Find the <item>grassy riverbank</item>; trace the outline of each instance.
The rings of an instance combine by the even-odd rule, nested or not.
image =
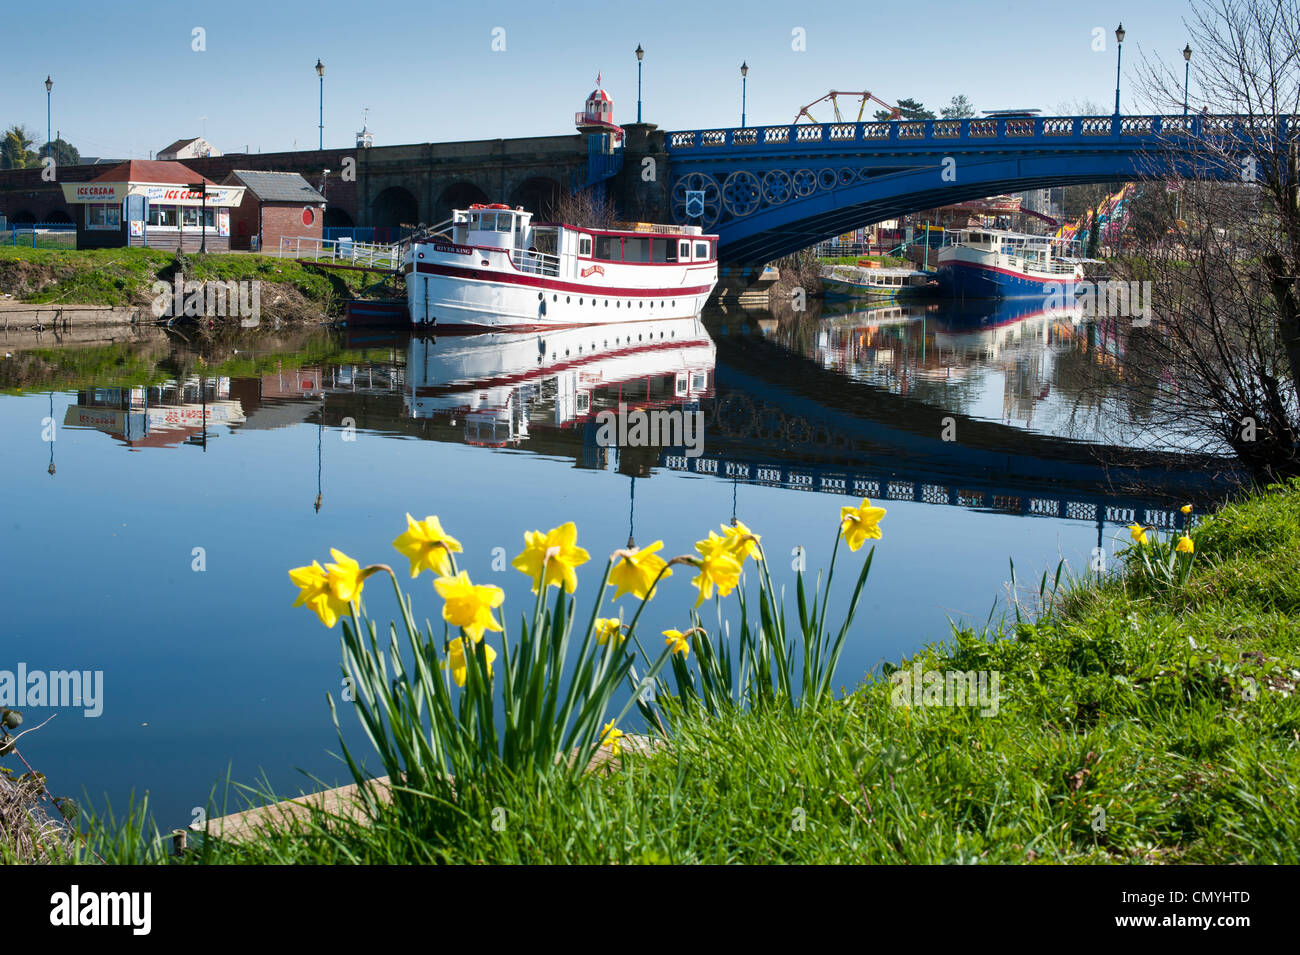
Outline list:
[[[84,304],[147,309],[155,296],[151,286],[158,281],[172,283],[178,268],[189,281],[261,281],[261,308],[265,317],[290,319],[316,317],[338,310],[343,300],[356,295],[375,275],[366,280],[360,272],[332,272],[273,256],[239,253],[177,254],[160,250],[137,248],[86,250],[50,250],[0,246],[0,295],[9,294],[17,301],[34,304]]]
[[[971,706],[895,705],[886,675],[839,700],[793,709],[779,704],[741,711],[682,713],[663,751],[626,758],[613,771],[590,774],[575,782],[495,783],[489,792],[465,792],[454,807],[431,799],[419,810],[386,808],[368,828],[318,819],[247,845],[208,845],[187,857],[196,863],[341,862],[1032,862],[1295,863],[1300,860],[1300,514],[1300,481],[1230,506],[1194,530],[1195,558],[1185,583],[1161,583],[1131,551],[1127,573],[1042,587],[1045,606],[1012,614],[987,632],[963,630],[899,666],[946,671],[998,671],[1002,685],[996,715]],[[109,860],[141,858],[121,829],[95,848]],[[869,619],[854,626],[854,639],[871,640]]]

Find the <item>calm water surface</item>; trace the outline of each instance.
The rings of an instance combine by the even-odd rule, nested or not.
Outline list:
[[[466,547],[461,564],[475,580],[505,587],[510,624],[531,604],[527,581],[507,563],[522,547],[522,531],[574,520],[593,561],[583,571],[578,601],[588,607],[605,555],[629,542],[662,539],[670,556],[734,517],[761,533],[776,582],[793,585],[792,552],[804,546],[810,570],[826,566],[842,505],[869,495],[889,508],[873,571],[839,671],[839,683],[851,688],[875,666],[949,633],[949,619],[982,623],[1005,590],[1010,559],[1026,581],[1063,559],[1082,568],[1100,539],[1108,550],[1128,520],[1164,521],[1170,502],[1208,492],[1204,470],[1148,469],[1157,488],[1122,494],[1096,457],[1129,413],[1115,400],[1087,398],[1081,384],[1087,367],[1123,358],[1107,329],[1009,307],[957,312],[945,307],[848,310],[779,322],[763,312],[535,335],[415,340],[387,333],[255,332],[205,345],[156,329],[110,346],[72,347],[15,337],[0,368],[0,471],[5,477],[3,579],[8,632],[0,670],[103,670],[105,703],[98,719],[65,708],[23,748],[56,790],[120,803],[147,789],[161,826],[185,825],[226,772],[240,782],[264,776],[282,792],[310,784],[301,773],[343,782],[325,696],[340,689],[338,636],[299,608],[286,571],[339,549],[364,562],[403,562],[390,545],[412,515],[437,514]],[[690,458],[683,447],[606,449],[597,444],[595,414],[622,401],[632,408],[700,410],[705,422],[703,454]],[[642,633],[685,625],[695,591],[680,572],[646,611]],[[440,605],[426,575],[413,584],[417,612],[437,620]],[[375,580],[367,590],[368,608],[381,622],[394,614],[392,595]],[[860,555],[842,562],[837,598],[842,602]],[[366,748],[345,711],[351,741]],[[28,727],[48,713],[29,708]]]

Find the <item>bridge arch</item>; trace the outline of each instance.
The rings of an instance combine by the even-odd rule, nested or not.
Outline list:
[[[1281,117],[1275,130],[1242,116],[1023,117],[913,122],[877,122],[707,130],[667,134],[671,173],[667,210],[674,221],[699,224],[719,235],[719,258],[723,263],[748,269],[859,226],[926,209],[1002,193],[1073,184],[1127,181],[1206,173],[1218,178],[1236,178],[1240,171],[1213,156],[1252,152],[1252,137],[1286,138],[1295,118]],[[687,202],[696,213],[687,219]]]
[[[418,201],[410,191],[401,186],[390,186],[377,194],[371,204],[371,221],[373,225],[383,227],[395,227],[405,225],[414,226],[420,221]]]
[[[508,201],[511,206],[523,206],[525,210],[533,212],[538,219],[550,219],[562,194],[562,186],[552,178],[544,176],[533,176],[520,183],[511,193]]]
[[[451,217],[452,209],[465,208],[474,203],[486,203],[490,201],[486,193],[477,185],[472,182],[463,180],[451,184],[442,190],[435,206],[433,217],[433,223],[441,222]]]

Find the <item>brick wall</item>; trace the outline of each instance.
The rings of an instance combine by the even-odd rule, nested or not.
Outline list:
[[[323,213],[319,206],[311,206],[314,214],[312,225],[305,225],[302,218],[304,205],[300,204],[276,203],[263,203],[261,207],[262,237],[262,249],[273,254],[279,250],[281,237],[291,238],[304,237],[319,239],[322,235]]]

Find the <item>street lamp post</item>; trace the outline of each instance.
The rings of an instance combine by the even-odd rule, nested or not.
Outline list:
[[[1187,44],[1182,52],[1185,60],[1184,108],[1183,113],[1185,118],[1188,113],[1188,92],[1189,80],[1190,62],[1192,51],[1190,44]]]
[[[200,254],[206,254],[206,197],[207,191],[206,186],[206,182],[199,183],[190,185],[190,190],[200,192],[201,196],[201,212],[200,216],[201,232],[201,243]]]
[[[51,152],[51,140],[50,136],[51,126],[51,96],[53,83],[49,74],[44,84],[47,91],[47,135],[46,156],[49,157]]]
[[[639,43],[635,51],[638,64],[637,110],[637,122],[639,125],[642,121],[642,62],[644,55],[644,51]]]
[[[741,128],[745,128],[746,124],[746,109],[747,79],[748,67],[746,62],[742,62],[740,69],[742,77],[742,105]]]
[[[1122,23],[1116,28],[1115,35],[1117,42],[1117,74],[1116,83],[1115,114],[1117,118],[1120,113],[1120,74],[1122,58],[1122,44],[1125,34]]]
[[[319,126],[318,124],[319,136],[318,149],[323,150],[323,80],[324,68],[322,63],[319,58],[314,67],[318,75],[320,85],[319,106]]]

